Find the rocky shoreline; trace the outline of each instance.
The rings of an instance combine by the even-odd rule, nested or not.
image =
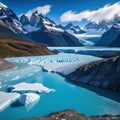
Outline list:
[[[25,119],[22,120],[120,120],[120,115],[110,115],[96,116],[87,117],[86,115],[77,113],[76,111],[72,110],[68,109],[70,110],[66,110],[58,112],[53,113],[47,116],[37,118]]]
[[[16,67],[17,66],[13,64],[8,62],[9,61],[3,60],[5,59],[0,58],[0,71],[1,71],[9,69]]]

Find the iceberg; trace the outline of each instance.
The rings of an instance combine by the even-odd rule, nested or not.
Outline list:
[[[7,107],[8,106],[14,101],[21,96],[19,95],[21,94],[16,93],[12,93],[0,92],[0,111],[1,111]]]
[[[20,98],[18,100],[21,104],[26,105],[30,104],[38,100],[40,97],[38,94],[32,93],[25,93],[27,94],[22,94]]]
[[[16,92],[21,94],[30,93],[38,93],[39,94],[44,93],[48,93],[52,91],[52,89],[50,89],[44,86],[40,83],[27,83],[24,82],[17,84],[9,87],[8,90],[12,92]]]

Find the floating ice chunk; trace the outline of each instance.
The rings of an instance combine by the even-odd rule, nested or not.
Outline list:
[[[16,76],[16,77],[11,80],[16,80],[20,78],[20,76]]]
[[[0,111],[4,109],[14,101],[21,96],[19,95],[21,94],[16,93],[12,93],[0,92]]]
[[[38,94],[32,93],[28,93],[21,95],[21,97],[17,100],[24,105],[27,105],[32,103],[38,100],[40,97]]]
[[[9,88],[8,87],[9,91],[11,88],[11,92],[17,92],[22,94],[25,93],[48,93],[52,91],[52,89],[50,89],[44,86],[40,83],[27,83],[23,82],[12,86]]]

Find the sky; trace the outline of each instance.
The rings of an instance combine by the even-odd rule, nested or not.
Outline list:
[[[100,20],[98,20],[102,18],[102,17],[106,17],[106,20],[113,19],[113,15],[111,17],[110,13],[111,15],[111,9],[113,12],[113,9],[117,6],[118,12],[120,13],[119,9],[120,7],[118,4],[115,6],[111,6],[113,5],[117,2],[119,2],[120,0],[0,0],[0,2],[1,2],[6,5],[10,8],[18,15],[23,14],[21,13],[26,13],[27,11],[37,7],[41,6],[42,10],[45,9],[46,9],[46,11],[45,15],[51,19],[57,23],[55,24],[60,24],[60,23],[64,25],[70,22],[75,23],[73,24],[77,24],[80,26],[84,26],[88,21],[92,21],[94,22],[95,20],[98,22],[100,22]],[[108,16],[101,15],[106,12],[106,8],[108,13],[109,11],[109,16],[112,18],[108,18]],[[114,12],[114,15],[119,14],[114,11]],[[105,8],[103,9],[101,11],[101,8]],[[107,7],[104,6],[107,5]],[[98,19],[94,19],[97,18],[99,18]]]

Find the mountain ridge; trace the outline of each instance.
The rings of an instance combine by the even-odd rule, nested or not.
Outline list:
[[[60,28],[68,32],[68,33],[75,34],[82,34],[87,32],[83,30],[77,25],[73,25],[72,23],[68,23],[66,26],[62,26],[61,24],[57,26]]]
[[[43,16],[43,15],[38,13],[38,11],[34,9],[34,12],[29,14],[30,15],[28,19],[28,15],[24,14],[21,15],[19,19],[20,19],[21,23],[23,24],[23,28],[26,29],[27,33],[26,35],[28,35],[33,41],[37,42],[42,43],[48,46],[83,46],[82,43],[80,43],[78,39],[72,35],[66,32],[62,29],[57,26],[54,21],[53,21],[47,17]]]

